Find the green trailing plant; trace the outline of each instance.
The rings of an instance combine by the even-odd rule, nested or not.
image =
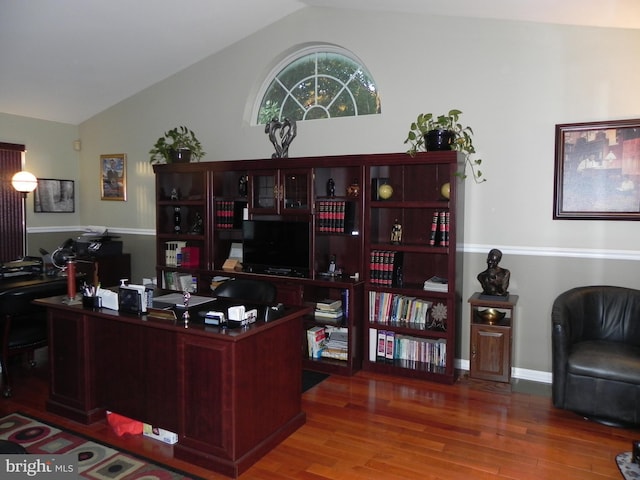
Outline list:
[[[179,126],[165,132],[163,136],[158,138],[153,148],[149,151],[150,159],[150,163],[171,163],[176,151],[183,149],[190,151],[192,160],[197,161],[205,155],[200,142],[195,135],[193,131],[184,126]]]
[[[451,143],[451,149],[464,153],[465,159],[465,167],[463,171],[456,174],[462,178],[467,178],[466,169],[467,165],[471,169],[472,175],[476,183],[480,183],[485,181],[479,168],[482,162],[482,159],[472,159],[470,156],[476,153],[473,143],[473,132],[472,128],[468,126],[464,126],[459,122],[459,118],[462,113],[460,110],[452,109],[445,115],[436,116],[431,113],[422,113],[418,115],[416,121],[412,122],[406,139],[404,143],[410,145],[407,153],[413,156],[420,151],[426,151],[425,135],[429,132],[435,130],[443,130],[451,132],[453,136]]]

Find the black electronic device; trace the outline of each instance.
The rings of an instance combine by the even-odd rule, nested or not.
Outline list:
[[[301,277],[308,277],[310,270],[310,222],[258,220],[244,220],[243,225],[243,258],[242,262],[244,271],[260,273]]]
[[[43,260],[39,257],[24,257],[24,258],[14,261],[7,262],[0,265],[0,278],[8,278],[18,276],[38,275],[43,273]]]

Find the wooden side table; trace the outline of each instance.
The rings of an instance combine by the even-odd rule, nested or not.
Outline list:
[[[504,297],[488,296],[476,291],[469,299],[470,309],[470,325],[471,329],[470,342],[470,377],[480,379],[509,383],[511,379],[513,333],[515,320],[515,309],[518,299],[518,295],[511,295]]]

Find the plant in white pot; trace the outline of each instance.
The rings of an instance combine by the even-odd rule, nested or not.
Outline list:
[[[462,112],[456,109],[452,109],[445,115],[436,116],[431,113],[421,113],[411,125],[405,143],[411,145],[407,153],[413,156],[420,151],[453,150],[462,152],[465,156],[465,170],[459,173],[462,178],[466,178],[466,165],[470,167],[474,179],[478,184],[487,180],[482,178],[482,173],[478,167],[482,164],[482,159],[472,159],[471,155],[475,154],[475,148],[473,144],[473,132],[471,127],[460,124],[459,119]]]
[[[150,163],[187,163],[191,161],[197,161],[205,155],[200,142],[195,135],[193,131],[184,126],[179,126],[165,132],[164,136],[160,137],[149,152],[150,158]]]

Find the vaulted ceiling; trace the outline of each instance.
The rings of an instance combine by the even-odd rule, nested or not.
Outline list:
[[[300,9],[312,7],[323,7],[418,13],[638,29],[640,25],[640,0],[178,0],[0,0],[0,112],[74,124],[78,124],[143,89],[209,56]]]

